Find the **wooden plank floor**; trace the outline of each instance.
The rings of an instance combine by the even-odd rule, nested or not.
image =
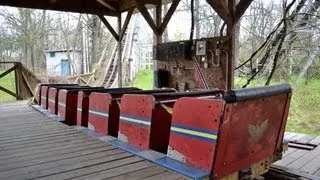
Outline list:
[[[289,150],[284,154],[283,159],[274,163],[277,166],[283,167],[295,170],[312,175],[317,176],[318,176],[320,180],[320,135],[318,136],[313,136],[302,134],[286,132],[285,135],[284,139],[290,141],[310,144],[318,146],[312,150],[303,150],[295,148],[289,148]]]
[[[0,103],[0,179],[13,179],[17,180],[22,179],[116,179],[163,179],[167,180],[184,179],[186,178],[119,149],[99,140],[92,138],[73,128],[58,122],[55,122],[28,106],[25,101],[21,102]]]

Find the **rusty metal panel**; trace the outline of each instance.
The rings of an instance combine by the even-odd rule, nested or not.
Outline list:
[[[58,94],[58,115],[61,119],[65,120],[66,111],[67,99],[67,90],[65,90],[61,89]]]
[[[177,42],[172,42],[161,44],[154,46],[153,51],[153,59],[156,60],[163,61],[180,60],[182,59],[187,60],[191,60],[191,53],[189,47],[190,49],[191,42],[189,41],[179,41]]]
[[[109,133],[108,125],[109,115],[109,110],[112,98],[110,94],[106,93],[98,93],[94,92],[90,95],[89,100],[89,107],[88,124],[88,128],[100,134],[104,135],[108,135]]]
[[[284,131],[282,125],[285,124],[284,119],[284,114],[286,109],[288,94],[282,94],[280,95],[272,96],[248,101],[229,104],[226,105],[222,122],[220,135],[218,140],[219,144],[215,162],[213,172],[218,178],[220,178],[246,168],[262,160],[276,155],[275,152],[278,142],[283,138],[279,136],[279,132]]]
[[[82,91],[78,92],[77,112],[77,126],[81,126],[86,127],[88,126],[88,118],[89,100],[89,95],[87,95],[91,93],[86,93]]]
[[[68,90],[62,89],[60,89],[58,93],[58,115],[63,121],[64,119],[64,123],[68,125],[76,125],[77,106],[77,102],[78,98],[77,99],[78,91],[68,92]]]
[[[48,108],[49,112],[51,112],[53,114],[57,114],[57,102],[56,102],[58,94],[58,90],[55,88],[51,88],[53,87],[49,88],[48,93]]]
[[[291,94],[287,94],[287,100],[285,110],[283,115],[281,127],[279,131],[278,137],[277,144],[275,151],[279,151],[278,150],[282,149],[283,145],[284,135],[287,121],[289,112],[289,110],[291,99],[292,94],[290,93]],[[274,152],[276,153],[278,152]]]
[[[171,130],[168,153],[167,156],[174,159],[196,167],[206,171],[211,171],[216,150],[217,138],[220,125],[220,117],[224,104],[222,99],[207,99],[185,98],[181,98],[175,103],[173,111]]]
[[[152,112],[155,103],[155,99],[150,95],[123,95],[121,102],[121,108],[119,127],[119,131],[118,138],[123,141],[130,144],[142,149],[149,149],[150,145],[151,122],[152,116]]]
[[[40,94],[41,98],[41,106],[46,109],[49,107],[47,107],[48,99],[48,87],[46,86],[42,86],[41,89],[41,96]]]

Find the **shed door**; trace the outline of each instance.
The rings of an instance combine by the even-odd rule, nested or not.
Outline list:
[[[62,76],[66,76],[70,75],[70,61],[67,59],[62,59],[61,62],[61,74]]]

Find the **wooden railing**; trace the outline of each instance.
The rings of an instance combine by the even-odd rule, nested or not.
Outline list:
[[[0,91],[2,91],[10,95],[15,97],[18,100],[22,100],[34,97],[37,84],[41,82],[40,79],[37,78],[35,74],[34,74],[29,70],[25,67],[23,65],[21,62],[0,62],[0,64],[4,64],[7,66],[11,64],[13,66],[4,72],[0,74],[0,80],[12,72],[14,72],[15,82],[14,80],[15,86],[15,92],[12,91],[2,86],[0,86]]]

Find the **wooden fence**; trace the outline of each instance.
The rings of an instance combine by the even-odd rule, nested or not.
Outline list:
[[[0,75],[0,82],[3,77],[4,77],[8,75],[12,72],[14,72],[15,82],[14,80],[15,86],[15,92],[12,91],[2,86],[0,86],[0,91],[2,91],[10,95],[15,97],[18,100],[22,100],[34,97],[37,86],[37,84],[41,82],[36,76],[35,74],[34,74],[29,70],[25,67],[23,65],[21,62],[0,62],[0,64],[5,64],[6,66],[10,66],[10,68],[2,73]]]

